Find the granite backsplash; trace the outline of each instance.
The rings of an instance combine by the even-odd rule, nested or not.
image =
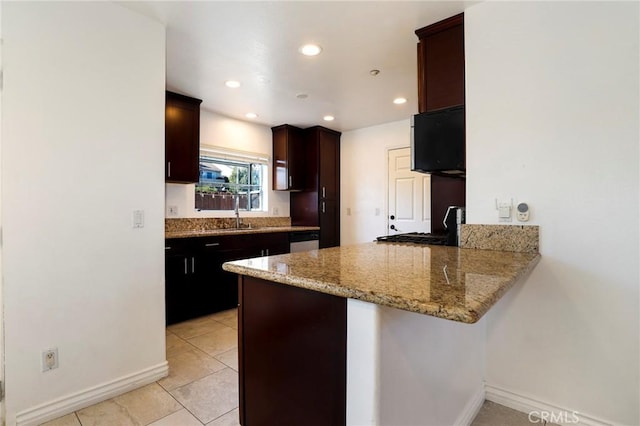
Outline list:
[[[539,253],[539,226],[531,225],[527,226],[511,225],[495,225],[461,224],[460,243],[460,248],[467,248],[518,252],[535,253]]]
[[[200,231],[235,228],[236,224],[236,217],[230,217],[228,218],[165,218],[165,232]],[[291,217],[241,217],[242,223],[254,227],[284,227],[291,226]]]

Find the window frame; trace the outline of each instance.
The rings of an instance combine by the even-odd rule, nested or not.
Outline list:
[[[194,191],[195,198],[194,203],[194,209],[204,212],[221,213],[234,211],[236,202],[240,202],[240,211],[247,212],[268,212],[268,189],[269,159],[268,155],[250,152],[240,151],[211,146],[202,146],[199,153],[199,163],[207,162],[228,167],[234,167],[238,170],[244,168],[247,174],[247,183],[231,182],[222,181],[216,184],[209,182],[203,183],[203,172],[200,166],[199,181],[195,186]],[[215,197],[221,191],[223,200],[229,197],[234,197],[225,202],[230,205],[222,209],[205,208],[203,203],[198,204],[198,197],[206,197],[210,192],[201,190],[204,185],[212,187],[211,197]],[[255,167],[260,167],[260,184],[253,183],[255,177],[253,172]],[[259,207],[253,207],[252,194],[258,193]],[[246,200],[243,205],[241,198],[243,195]],[[213,173],[208,171],[204,174]]]

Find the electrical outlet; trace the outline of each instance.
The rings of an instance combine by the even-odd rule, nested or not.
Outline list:
[[[273,216],[278,216],[279,214],[279,209],[278,207],[274,207],[273,206],[272,211]]]
[[[51,349],[47,349],[42,352],[42,372],[46,372],[53,369],[58,368],[58,348],[53,348]]]
[[[177,216],[178,214],[178,206],[172,205],[170,206],[168,206],[168,215],[171,216]]]

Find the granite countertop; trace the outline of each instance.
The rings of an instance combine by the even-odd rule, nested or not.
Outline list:
[[[291,254],[240,260],[223,264],[224,270],[293,286],[447,319],[467,323],[477,322],[517,281],[535,267],[541,256],[536,252],[516,252],[440,246],[420,246],[409,244],[367,243]]]
[[[165,238],[183,238],[196,237],[215,236],[230,235],[247,234],[270,233],[288,232],[307,231],[316,231],[320,229],[319,227],[309,226],[267,226],[265,227],[239,228],[225,228],[201,230],[187,230],[165,231]]]

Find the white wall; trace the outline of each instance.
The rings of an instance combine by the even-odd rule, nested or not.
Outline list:
[[[498,223],[493,199],[497,196],[512,196],[531,205],[533,223],[541,226],[541,261],[527,282],[514,289],[487,317],[487,384],[496,387],[610,422],[634,425],[640,424],[639,395],[639,216],[639,6],[637,2],[485,2],[465,10],[467,146],[467,222],[472,223]]]
[[[201,109],[200,120],[200,141],[201,145],[217,146],[237,150],[272,155],[272,133],[270,127],[234,119],[214,113],[205,109]],[[166,216],[171,218],[180,217],[228,217],[233,216],[233,212],[195,211],[195,184],[166,184]],[[268,184],[267,200],[269,211],[261,212],[241,212],[242,216],[289,216],[290,206],[288,192],[272,191],[271,164],[266,177]],[[168,206],[178,206],[178,216],[168,216]],[[274,207],[278,212],[274,215]]]
[[[353,244],[372,241],[378,236],[387,234],[387,213],[388,161],[387,150],[391,148],[409,147],[410,141],[410,123],[408,119],[342,133],[341,142],[341,245]]]
[[[0,231],[1,233],[2,221],[1,195],[2,179],[2,119],[1,121],[2,113],[2,92],[0,88]],[[3,298],[4,294],[2,290],[2,280],[3,272],[2,268],[3,250],[1,242],[0,244],[0,318],[4,318],[4,302]],[[0,327],[0,366],[4,366],[4,354],[5,350],[4,345],[4,327]],[[0,422],[5,418],[5,413],[4,402],[0,402]],[[0,3],[0,37],[2,34],[2,3]],[[4,372],[4,368],[0,368],[0,380],[5,381]],[[2,70],[2,56],[0,53],[0,70]]]
[[[469,424],[479,409],[483,401],[484,352],[485,324],[483,320],[475,324],[465,324],[383,306],[379,308],[379,366],[379,425],[405,425],[436,426]]]
[[[86,391],[142,372],[143,380],[147,371],[166,372],[164,317],[163,234],[164,182],[163,175],[164,135],[165,36],[163,26],[111,2],[87,3],[3,2],[2,23],[4,88],[2,95],[2,183],[3,273],[7,425],[12,425],[59,409],[83,398]],[[56,346],[59,352],[59,368],[45,373],[41,372],[41,351]],[[145,210],[145,228],[132,229],[132,210]]]

